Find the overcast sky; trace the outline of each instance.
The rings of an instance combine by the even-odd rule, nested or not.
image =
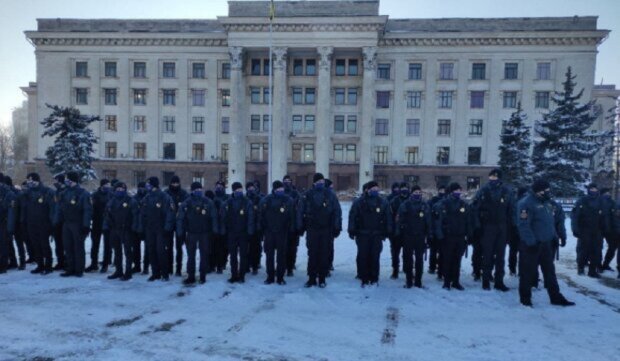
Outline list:
[[[0,124],[10,123],[12,109],[20,105],[25,98],[19,88],[36,79],[34,48],[28,43],[23,33],[26,30],[36,30],[36,18],[202,18],[209,19],[227,15],[227,1],[223,0],[32,0],[0,0],[1,9],[0,18]],[[486,17],[521,17],[591,15],[599,16],[598,28],[612,30],[609,37],[599,48],[595,82],[620,85],[620,0],[421,0],[381,0],[380,13],[395,18]]]

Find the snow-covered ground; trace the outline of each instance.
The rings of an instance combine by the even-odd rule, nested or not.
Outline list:
[[[573,238],[562,251],[558,269],[561,291],[578,305],[569,309],[550,306],[545,290],[533,292],[534,309],[520,306],[517,290],[518,278],[507,277],[506,284],[513,289],[507,293],[483,291],[471,276],[470,259],[464,259],[462,273],[464,292],[443,290],[434,275],[424,274],[424,289],[404,289],[402,275],[400,280],[390,280],[389,242],[385,241],[381,261],[382,269],[379,287],[362,289],[355,278],[355,245],[344,232],[336,243],[334,276],[330,278],[326,289],[305,289],[306,252],[304,239],[300,248],[297,275],[287,279],[287,286],[263,285],[264,275],[249,276],[245,285],[229,285],[226,281],[228,275],[208,275],[207,284],[189,288],[183,287],[178,276],[170,282],[147,283],[145,276],[138,276],[129,282],[111,281],[99,274],[88,274],[82,279],[62,279],[55,273],[45,277],[15,270],[0,277],[0,360],[305,360],[580,360],[620,360],[620,281],[609,271],[601,281],[575,275]],[[344,204],[346,216],[350,204]]]

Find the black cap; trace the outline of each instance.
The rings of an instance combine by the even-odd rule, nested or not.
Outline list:
[[[374,181],[369,181],[367,184],[367,189],[370,189],[374,187],[378,187],[379,185],[376,181],[372,180]]]
[[[447,186],[444,184],[439,184],[437,187],[437,189],[438,191],[444,189],[442,190],[447,190]]]
[[[598,189],[598,187],[596,183],[591,183],[587,185],[587,189],[589,190],[594,188]]]
[[[10,187],[13,187],[13,182],[11,177],[7,175],[4,175],[2,178],[2,182],[6,185]]]
[[[283,177],[283,181],[289,180],[290,182],[291,178],[288,174]]]
[[[175,183],[180,183],[180,178],[176,175],[174,175],[171,177],[170,184]]]
[[[323,180],[325,179],[322,173],[315,173],[313,177],[313,183],[315,183],[321,180]]]
[[[193,191],[197,190],[198,189],[202,189],[202,184],[199,182],[193,182],[190,187],[190,190]]]
[[[27,179],[29,178],[33,181],[40,182],[40,175],[38,173],[34,173],[34,172],[27,175]]]
[[[399,189],[400,188],[400,184],[399,182],[395,182],[393,183],[392,184],[391,188],[392,190],[396,189]]]
[[[209,190],[205,191],[205,196],[210,199],[213,200],[215,196],[214,192],[212,190]]]
[[[115,178],[110,181],[110,182],[113,188],[116,188],[116,184],[120,182],[118,179]]]
[[[127,185],[123,182],[117,181],[115,184],[114,189],[121,188],[125,189],[126,191],[127,189]]]
[[[330,179],[325,179],[325,185],[328,189],[333,183]]]
[[[78,173],[74,171],[71,171],[67,173],[66,178],[72,182],[75,183],[79,183],[79,177]]]
[[[225,183],[223,181],[219,180],[215,182],[215,186],[221,186],[225,188]]]
[[[159,188],[159,179],[157,177],[153,176],[153,177],[148,178],[147,183],[151,185],[151,186],[155,188]]]
[[[500,169],[496,168],[494,169],[493,169],[489,172],[489,176],[496,176],[496,177],[501,179],[502,175],[502,173]]]
[[[532,185],[532,191],[535,193],[537,193],[545,190],[551,187],[548,181],[541,179],[537,179],[539,180],[534,181]]]
[[[419,185],[414,185],[411,189],[412,192],[414,192],[422,189],[421,188]]]
[[[400,189],[405,188],[409,189],[410,188],[408,183],[406,182],[401,182],[399,185],[399,187]]]
[[[283,188],[284,186],[283,182],[282,182],[278,180],[277,180],[273,182],[272,185],[273,190],[280,188]]]
[[[108,179],[104,178],[100,180],[100,187],[104,187],[102,186],[109,184],[110,182]]]
[[[366,192],[368,189],[368,182],[364,183],[366,184],[363,184],[362,188],[363,192]]]
[[[146,186],[146,182],[142,181],[138,183],[137,187],[140,188],[145,188]]]
[[[63,174],[59,174],[54,177],[54,179],[59,183],[64,183],[65,181],[65,175]]]
[[[448,191],[451,193],[457,190],[462,190],[462,188],[459,183],[455,182],[454,182],[450,184],[448,188]]]
[[[607,194],[611,192],[611,188],[607,187],[603,188],[600,191],[601,194]],[[5,177],[7,177],[6,175]]]
[[[238,189],[243,189],[243,187],[241,183],[239,182],[234,182],[232,185],[232,190],[233,192],[237,190]]]
[[[256,187],[256,186],[254,182],[246,182],[246,189],[250,188],[251,187],[257,188]]]
[[[521,187],[519,187],[517,191],[517,196],[519,199],[521,198],[527,193],[528,189],[527,187],[523,186]]]

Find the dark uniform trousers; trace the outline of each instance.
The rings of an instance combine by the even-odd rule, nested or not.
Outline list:
[[[292,271],[296,268],[295,264],[296,264],[297,255],[299,244],[300,239],[299,235],[295,232],[289,232],[287,239],[288,248],[287,249],[287,260],[286,262],[288,271]]]
[[[439,240],[433,239],[429,242],[430,249],[429,256],[429,269],[434,272],[437,269],[437,274],[441,276],[443,273],[442,264],[441,249],[441,245]]]
[[[128,276],[132,275],[133,253],[132,249],[134,237],[132,230],[116,229],[112,229],[110,232],[110,241],[113,247],[115,256],[114,261],[116,270],[114,272]],[[123,274],[123,255],[125,260],[125,271]]]
[[[316,278],[317,276],[322,279],[326,277],[329,270],[329,256],[330,238],[333,237],[329,228],[323,229],[308,229],[306,234],[308,251],[308,276],[311,278]]]
[[[196,267],[196,250],[198,249],[200,253],[200,259],[199,272],[201,276],[205,276],[209,269],[209,235],[206,233],[188,233],[186,239],[186,246],[188,255],[187,266],[187,272],[189,278],[195,277]]]
[[[482,248],[480,238],[480,229],[474,231],[474,236],[472,242],[472,254],[471,261],[472,269],[474,276],[480,277],[482,273],[482,262],[483,257],[482,252]]]
[[[9,260],[10,264],[17,265],[18,261],[15,254],[15,246],[17,246],[17,252],[19,259],[19,265],[25,264],[26,256],[26,251],[23,236],[19,228],[16,224],[16,229],[14,239],[15,244],[13,246],[13,240],[9,239]]]
[[[507,240],[507,229],[506,225],[499,225],[491,223],[483,225],[483,228],[481,238],[483,269],[483,280],[491,281],[492,279],[493,268],[495,268],[495,282],[503,282],[505,261],[505,252]]]
[[[443,270],[444,284],[450,284],[452,285],[460,283],[460,278],[461,262],[467,245],[463,236],[454,236],[446,235],[446,239],[442,240],[441,249],[443,265]]]
[[[577,246],[577,262],[579,268],[584,268],[587,264],[589,267],[589,273],[595,273],[597,268],[601,263],[601,250],[603,242],[603,237],[601,233],[601,230],[596,227],[583,227],[579,236]]]
[[[394,270],[398,270],[400,265],[400,254],[403,249],[403,236],[393,236],[389,238],[391,255],[392,267]],[[403,256],[403,266],[404,264],[404,254]]]
[[[170,272],[168,268],[169,263],[167,259],[167,242],[165,232],[163,229],[154,229],[148,226],[145,230],[145,234],[150,264],[152,271],[152,276],[156,277],[167,276]]]
[[[63,237],[63,224],[61,223],[53,227],[53,235],[55,246],[55,254],[58,264],[64,266],[65,262],[65,255]]]
[[[63,238],[65,249],[65,254],[66,270],[77,275],[82,275],[85,267],[85,237],[82,225],[78,222],[63,222]]]
[[[367,234],[361,234],[356,237],[356,241],[358,248],[358,256],[360,269],[359,270],[361,280],[365,282],[378,282],[380,265],[380,256],[383,246],[383,242],[381,237],[377,235]]]
[[[249,258],[248,271],[251,269],[256,270],[260,267],[260,263],[262,251],[262,246],[261,242],[263,238],[261,234],[257,232],[249,237]]]
[[[167,257],[169,265],[169,269],[172,270],[174,265],[172,261],[176,261],[176,270],[180,272],[182,268],[183,252],[183,245],[185,242],[185,235],[177,233],[175,230],[171,232],[166,232],[167,246]],[[176,256],[172,254],[176,251]]]
[[[110,235],[108,230],[103,230],[98,226],[92,228],[91,237],[92,244],[91,249],[91,261],[93,265],[98,265],[99,259],[99,251],[102,237],[103,239],[103,263],[102,263],[104,267],[110,265],[112,261],[112,249],[109,238]]]
[[[248,259],[249,237],[247,234],[228,234],[227,244],[228,246],[228,251],[230,255],[231,273],[232,277],[235,278],[242,276],[247,268],[248,263]]]
[[[274,279],[275,275],[279,279],[283,278],[287,268],[287,250],[288,246],[287,237],[287,232],[266,232],[264,239],[264,246],[266,257],[266,264],[267,274],[269,279]],[[277,269],[274,265],[274,260],[277,264]],[[275,254],[276,250],[277,252],[277,260]]]
[[[516,273],[517,267],[518,254],[520,245],[520,240],[517,227],[511,226],[509,229],[508,240],[509,238],[509,247],[508,266],[511,273]]]
[[[145,245],[144,257],[142,257],[142,253],[141,246],[143,240],[144,242],[144,233],[140,232],[133,232],[133,244],[132,248],[133,256],[133,263],[134,267],[140,267],[141,261],[143,261],[143,265],[142,269],[145,271],[148,271],[149,263],[149,257],[146,245],[146,240]]]
[[[44,225],[29,224],[27,228],[28,236],[33,246],[38,268],[52,270],[52,252],[50,244],[50,239],[51,227]]]
[[[0,223],[0,272],[5,272],[9,263],[9,252],[11,240],[8,233],[7,228],[6,220]]]
[[[534,286],[533,281],[537,278],[538,264],[541,267],[545,285],[551,301],[560,294],[553,261],[554,253],[550,242],[543,242],[534,247],[527,247],[522,242],[519,252],[519,272],[520,276],[519,283],[519,294],[522,299],[531,299],[531,288]]]
[[[620,235],[613,233],[606,237],[608,247],[604,258],[603,265],[609,266],[617,252],[620,255],[619,245],[620,241]],[[618,257],[616,260],[618,267],[619,272],[620,270],[620,260]]]
[[[424,235],[413,235],[409,236],[402,237],[403,253],[403,266],[404,272],[409,279],[414,275],[413,271],[414,263],[414,254],[415,256],[415,277],[416,281],[421,281],[424,264],[424,254],[426,250],[425,239]]]
[[[216,270],[220,271],[224,270],[226,267],[228,255],[227,242],[226,236],[218,235],[214,235],[210,244],[211,247],[210,252],[210,266],[212,270]]]

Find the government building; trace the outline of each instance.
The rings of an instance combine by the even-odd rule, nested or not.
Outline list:
[[[228,15],[206,20],[119,20],[38,19],[37,30],[25,32],[36,52],[37,80],[23,89],[29,100],[29,140],[28,169],[50,176],[44,164],[45,152],[53,140],[40,137],[43,130],[39,122],[50,113],[45,104],[77,107],[83,114],[98,115],[103,119],[93,129],[99,138],[95,166],[100,177],[120,178],[132,186],[154,174],[167,183],[174,173],[180,176],[185,187],[194,179],[210,186],[217,180],[238,181],[260,180],[266,190],[270,146],[274,179],[289,174],[300,189],[310,186],[313,172],[321,172],[333,180],[338,190],[354,189],[374,178],[384,187],[395,181],[406,181],[427,188],[455,180],[471,189],[477,188],[497,162],[501,127],[520,102],[531,124],[550,108],[553,91],[561,90],[567,68],[571,65],[579,88],[585,88],[583,102],[593,98],[597,48],[609,33],[597,28],[597,17],[394,19],[379,14],[379,0],[357,1],[276,1],[271,33],[269,1],[229,1]],[[273,49],[271,64],[269,53],[270,43]],[[272,118],[268,109],[273,99]],[[270,71],[274,82],[269,87]]]

